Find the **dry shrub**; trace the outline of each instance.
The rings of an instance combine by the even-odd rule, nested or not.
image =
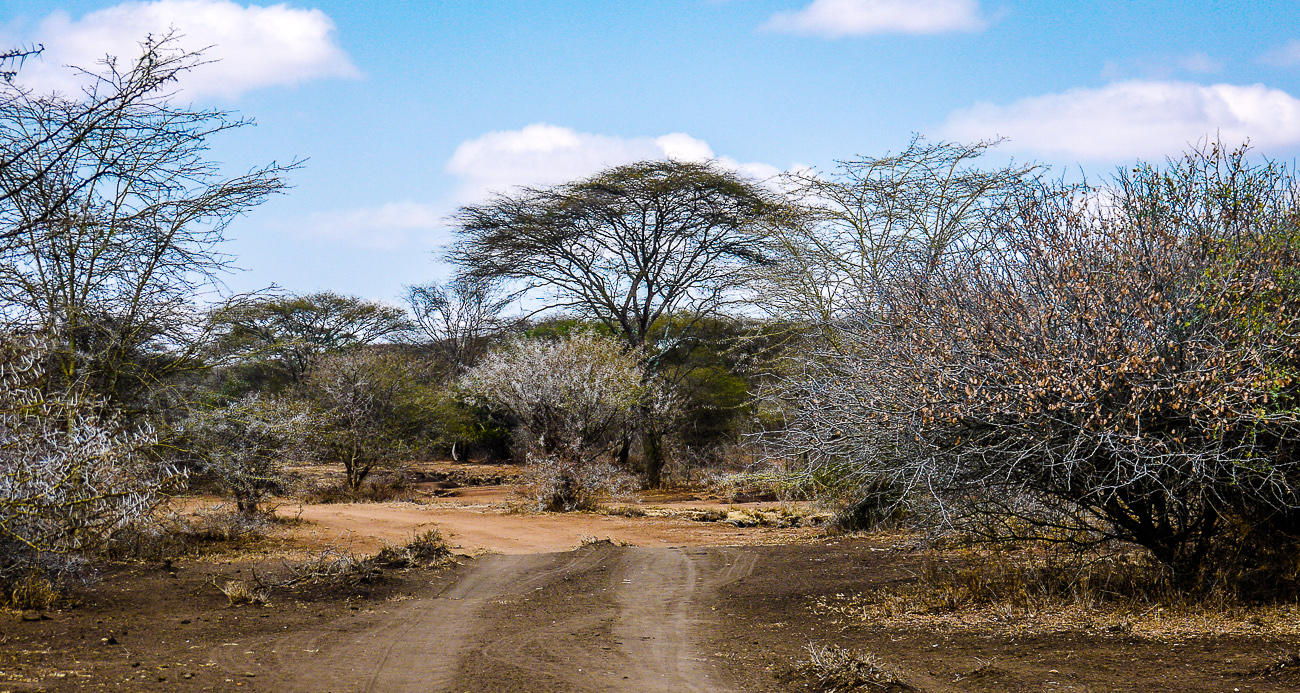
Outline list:
[[[437,529],[431,529],[414,536],[403,546],[385,545],[371,560],[374,564],[387,568],[403,568],[422,565],[438,564],[451,559],[451,551],[445,539]]]
[[[322,589],[327,590],[353,587],[382,580],[384,569],[398,569],[423,566],[437,566],[451,561],[452,553],[444,538],[435,528],[415,535],[403,546],[386,545],[374,556],[362,557],[345,548],[330,546],[303,561],[287,566],[287,575],[278,579],[268,579],[253,571],[251,579],[226,580],[219,584],[214,577],[211,583],[228,598],[232,606],[243,603],[266,605],[273,589]]]
[[[275,585],[290,587],[329,587],[352,586],[377,580],[382,576],[382,571],[372,560],[359,557],[348,550],[331,546],[324,549],[316,555],[291,567],[289,577]]]
[[[1046,540],[1063,530],[1081,537],[1080,546],[1114,540],[1140,544],[1176,573],[1184,588],[1204,591],[1224,560],[1255,589],[1282,595],[1299,590],[1294,563],[1276,559],[1294,553],[1300,518],[1300,407],[1300,215],[1300,179],[1292,169],[1211,142],[1161,166],[1137,163],[1100,188],[1036,183],[1012,189],[1003,201],[971,200],[994,218],[954,232],[916,257],[892,248],[894,222],[877,227],[884,266],[855,276],[862,282],[821,339],[796,352],[772,395],[786,413],[787,429],[769,437],[775,456],[806,461],[808,477],[843,468],[852,479],[893,489],[901,502],[936,504],[943,524],[965,531],[989,527],[988,541]],[[915,201],[931,214],[954,201],[886,165],[882,197],[861,198],[888,220],[901,200]],[[1232,527],[1250,526],[1251,542],[1237,542]]]
[[[59,357],[60,344],[39,337],[16,337],[0,331],[0,582],[34,570],[58,578],[68,555],[93,553],[115,527],[149,516],[159,502],[160,492],[180,479],[177,470],[158,461],[153,449],[158,438],[148,426],[134,427],[114,414],[105,402],[80,386],[54,387],[55,369],[49,368]]]
[[[819,600],[814,610],[833,619],[935,630],[1024,633],[1069,630],[1158,638],[1216,634],[1223,635],[1257,634],[1293,635],[1300,632],[1291,604],[1254,604],[1229,591],[1187,592],[1176,573],[1139,549],[1118,550],[1100,555],[1045,550],[1040,544],[1013,551],[946,551],[929,554],[913,573],[915,580],[878,587],[868,592]]]
[[[717,508],[708,508],[692,516],[693,520],[701,522],[716,522],[726,520],[729,515],[728,510]]]
[[[220,592],[228,598],[230,606],[234,606],[242,604],[248,604],[256,606],[264,606],[269,603],[270,595],[270,589],[259,580],[228,580],[218,585],[214,579],[213,584]]]
[[[809,660],[798,663],[797,673],[815,682],[819,690],[825,693],[843,693],[868,690],[889,691],[914,691],[913,687],[904,682],[898,671],[871,653],[852,651],[832,645],[820,646],[810,642],[807,648]]]
[[[645,509],[634,505],[606,507],[600,511],[607,515],[634,518],[646,517],[647,513]]]
[[[59,598],[61,593],[56,584],[43,575],[41,571],[33,570],[22,577],[5,586],[6,598],[3,604],[10,608],[21,610],[37,610],[42,611],[51,608]]]
[[[690,513],[690,519],[700,522],[723,522],[739,528],[760,527],[785,528],[794,528],[804,526],[822,526],[827,520],[827,515],[807,508],[794,505],[783,505],[777,508],[757,509],[734,509],[710,508]]]
[[[272,583],[278,587],[348,587],[383,579],[383,569],[405,568],[423,565],[436,565],[450,561],[452,553],[444,538],[435,528],[416,535],[407,544],[400,546],[386,545],[374,556],[362,558],[349,550],[333,546],[327,547],[314,556],[291,567],[288,578]]]
[[[720,498],[735,502],[772,501],[780,499],[790,499],[798,496],[797,490],[790,485],[786,475],[774,471],[747,471],[731,473],[713,473],[705,475],[705,482],[709,491]]]
[[[218,506],[192,515],[184,515],[174,512],[136,520],[119,527],[109,535],[102,548],[101,556],[113,560],[161,560],[195,554],[219,545],[226,548],[245,545],[264,539],[274,520],[270,514],[248,514]]]
[[[600,538],[593,535],[582,535],[580,538],[579,547],[602,545],[617,547],[627,547],[636,545],[629,542],[621,540],[615,540],[610,537]]]
[[[403,474],[396,473],[389,476],[364,482],[356,489],[345,483],[317,486],[304,491],[298,498],[303,502],[309,504],[354,503],[357,502],[416,502],[421,500],[421,494],[413,485],[409,483]]]
[[[638,488],[638,482],[631,474],[609,463],[597,461],[585,463],[561,456],[539,456],[531,458],[521,493],[533,504],[537,512],[596,511],[601,497],[620,497]]]

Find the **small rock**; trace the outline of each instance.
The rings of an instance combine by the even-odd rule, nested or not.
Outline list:
[[[189,624],[191,623],[191,619],[183,619],[179,622],[182,624]]]
[[[115,645],[119,643],[114,636],[110,635],[109,636],[101,639],[101,642],[108,645]]]
[[[32,610],[26,610],[21,613],[21,621],[40,621],[46,618],[40,611]]]
[[[187,680],[192,679],[196,676],[192,673],[187,672],[187,673],[182,674],[182,678]]]
[[[244,672],[242,675],[245,677],[252,678],[256,676],[256,674],[252,672]]]

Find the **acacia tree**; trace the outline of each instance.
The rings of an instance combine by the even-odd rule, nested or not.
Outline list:
[[[1189,585],[1206,578],[1209,564],[1267,573],[1272,581],[1294,574],[1295,538],[1300,525],[1300,278],[1300,188],[1287,170],[1274,164],[1250,165],[1243,152],[1211,147],[1159,168],[1140,164],[1103,191],[1045,189],[1019,199],[1014,228],[984,254],[985,263],[947,269],[924,282],[894,282],[886,295],[893,310],[841,325],[843,347],[801,360],[805,370],[786,392],[802,399],[782,451],[808,455],[812,469],[833,465],[936,503],[946,521],[991,539],[1032,538],[1088,545],[1116,538],[1140,544]]]
[[[295,401],[263,397],[260,393],[252,393],[217,406],[195,408],[175,427],[181,444],[196,461],[199,470],[211,476],[228,496],[234,500],[240,513],[251,516],[259,513],[259,505],[267,495],[283,490],[285,485],[284,460],[293,450],[303,450],[313,422],[302,404]]]
[[[446,254],[465,277],[517,280],[526,289],[544,289],[546,308],[570,310],[603,324],[633,349],[644,350],[648,377],[657,374],[656,345],[649,343],[654,326],[668,315],[688,316],[682,327],[689,328],[695,320],[716,315],[745,298],[741,290],[749,267],[768,262],[760,231],[783,221],[788,208],[765,188],[711,163],[691,163],[671,160],[641,162],[609,169],[587,179],[545,189],[526,189],[514,195],[499,195],[485,204],[462,207],[454,216],[460,238]],[[648,484],[659,487],[664,463],[661,434],[646,417],[643,438]]]
[[[34,186],[59,167],[84,141],[99,139],[110,133],[128,133],[121,126],[120,115],[145,100],[159,95],[160,90],[176,78],[178,62],[182,70],[194,62],[195,54],[182,55],[158,53],[173,41],[168,34],[158,39],[147,38],[142,47],[145,57],[155,52],[160,60],[143,70],[135,70],[132,77],[114,86],[97,84],[63,123],[34,138],[13,141],[0,152],[0,205]],[[44,213],[21,218],[6,218],[0,239],[8,239],[29,231],[31,225],[43,222],[86,187],[112,172],[115,162],[110,158],[95,162],[85,162],[78,185],[66,186]],[[42,52],[44,48],[40,45],[30,48],[14,48],[0,54],[0,72],[0,108],[20,110],[34,99],[32,93],[13,81],[25,60]],[[33,166],[32,153],[42,149],[54,154],[39,157]]]
[[[0,318],[13,330],[50,334],[56,343],[54,376],[64,384],[83,382],[117,406],[130,408],[149,387],[168,373],[191,365],[204,337],[196,297],[220,293],[232,259],[218,250],[230,221],[286,187],[281,177],[292,167],[272,164],[227,179],[205,155],[211,137],[250,124],[221,111],[177,107],[161,89],[200,60],[196,54],[178,51],[166,40],[145,43],[143,56],[123,69],[111,58],[80,98],[19,92],[0,102],[0,286]]]
[[[209,321],[216,335],[213,350],[219,359],[248,363],[273,363],[290,386],[300,383],[319,357],[328,353],[337,353],[372,344],[380,340],[405,333],[411,326],[403,309],[380,302],[325,291],[299,296],[269,297],[227,304],[213,311]]]

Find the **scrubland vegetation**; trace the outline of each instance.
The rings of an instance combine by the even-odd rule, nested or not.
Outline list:
[[[451,222],[459,238],[444,254],[460,271],[454,281],[410,286],[403,307],[332,293],[227,295],[220,278],[236,262],[221,251],[226,225],[285,187],[294,165],[272,164],[229,179],[206,157],[208,137],[244,124],[225,112],[182,109],[166,96],[168,83],[198,60],[163,38],[134,63],[107,64],[85,96],[45,98],[8,84],[0,94],[0,576],[0,602],[41,607],[90,560],[171,557],[181,538],[239,540],[267,521],[266,501],[291,492],[287,461],[342,463],[345,477],[316,499],[367,499],[399,491],[405,461],[436,458],[509,460],[527,468],[529,501],[536,511],[590,510],[621,492],[709,481],[730,491],[814,500],[837,513],[832,531],[897,528],[946,551],[986,551],[1000,559],[933,565],[918,586],[821,606],[865,619],[971,608],[1022,612],[1064,602],[1115,614],[1136,604],[1228,609],[1300,598],[1300,189],[1290,168],[1214,142],[1164,162],[1139,162],[1102,181],[1066,186],[1035,166],[983,167],[988,146],[914,141],[901,153],[758,183],[717,165],[661,161],[620,166],[555,188],[525,189],[460,209]],[[428,537],[370,559],[327,556],[286,580],[362,579],[373,568],[441,557],[446,547]],[[843,671],[879,687],[901,685],[868,656],[814,648],[809,671],[826,686],[846,686]],[[235,505],[222,519],[179,519],[166,500],[188,488],[208,488]],[[258,601],[267,585],[219,584],[233,601]],[[524,294],[545,308],[524,317],[515,306]]]

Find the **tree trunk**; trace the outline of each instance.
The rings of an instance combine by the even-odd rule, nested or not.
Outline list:
[[[627,469],[629,460],[632,441],[631,435],[625,432],[621,446],[617,455],[617,463],[620,468]]]
[[[663,436],[651,426],[643,433],[643,451],[648,487],[654,489],[660,488],[662,484],[662,474],[665,462],[662,444]]]

